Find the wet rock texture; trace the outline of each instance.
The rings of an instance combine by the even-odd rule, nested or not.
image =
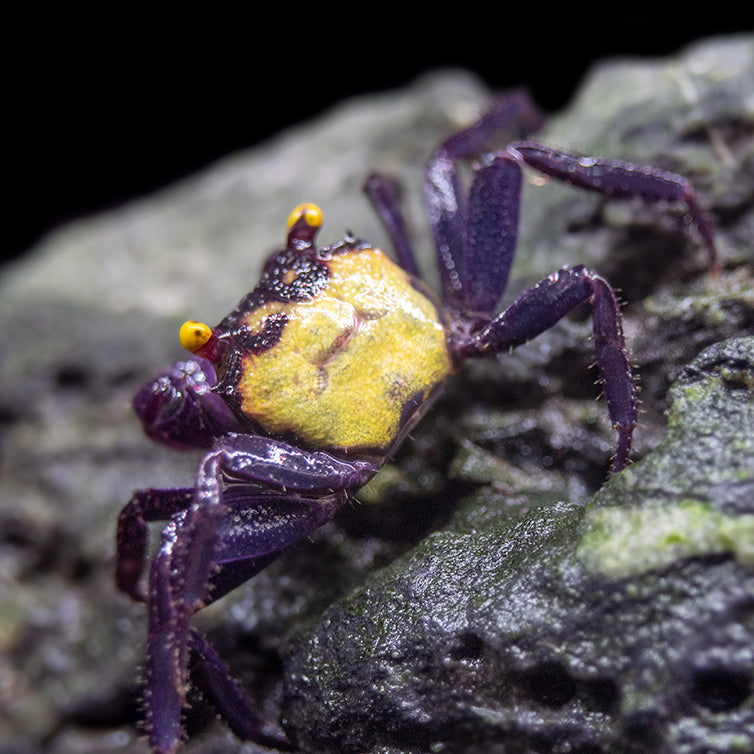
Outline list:
[[[465,368],[395,459],[340,517],[196,620],[267,713],[309,752],[717,752],[754,749],[753,385],[754,160],[754,40],[750,36],[702,42],[668,60],[609,62],[595,68],[566,111],[553,117],[541,139],[588,153],[627,157],[687,174],[715,219],[725,267],[717,277],[706,273],[704,253],[681,208],[605,200],[564,186],[526,186],[521,241],[508,298],[565,263],[587,263],[622,291],[628,340],[641,377],[643,409],[634,465],[602,487],[614,437],[594,387],[588,311],[578,314],[514,353]],[[150,374],[181,355],[175,332],[184,319],[219,320],[254,283],[264,256],[282,241],[290,207],[311,199],[325,208],[325,242],[348,230],[382,244],[385,239],[359,188],[370,169],[397,173],[404,180],[422,259],[429,274],[432,255],[420,206],[421,171],[429,146],[474,118],[490,95],[472,76],[458,73],[429,76],[404,91],[343,104],[327,115],[153,197],[64,228],[2,274],[0,316],[6,338],[0,369],[0,752],[147,752],[138,732],[138,671],[145,628],[143,611],[113,591],[111,567],[115,518],[134,487],[186,484],[198,458],[156,448],[143,438],[129,410],[130,396]],[[198,698],[186,716],[187,752],[257,752],[233,739]]]
[[[615,751],[726,752],[754,747],[754,435],[754,338],[740,338],[710,347],[684,371],[672,391],[671,427],[659,447],[603,488],[587,507],[566,502],[510,508],[502,494],[495,500],[471,494],[459,507],[448,524],[325,612],[321,620],[292,646],[286,695],[290,725],[304,734],[305,749],[316,751],[611,752]]]

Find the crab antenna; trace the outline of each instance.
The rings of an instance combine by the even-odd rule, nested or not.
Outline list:
[[[214,363],[218,361],[222,355],[223,349],[216,330],[201,322],[188,320],[181,327],[179,333],[179,339],[182,346],[187,350]]]
[[[317,205],[310,203],[303,203],[294,208],[288,219],[288,231],[287,248],[293,250],[301,250],[312,247],[314,239],[323,221],[322,211]]]

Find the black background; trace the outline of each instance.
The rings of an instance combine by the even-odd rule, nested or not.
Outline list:
[[[698,18],[681,18],[619,9],[602,17],[548,13],[531,4],[504,6],[499,15],[462,2],[432,16],[425,9],[409,23],[405,16],[420,6],[352,5],[344,12],[325,15],[322,7],[289,5],[272,8],[256,4],[182,3],[123,4],[107,2],[74,11],[33,6],[1,19],[3,174],[6,191],[1,260],[20,255],[50,228],[69,219],[116,204],[165,185],[233,151],[257,143],[282,128],[307,119],[345,97],[404,85],[426,70],[457,65],[477,72],[494,90],[521,84],[528,86],[544,109],[556,110],[566,103],[593,60],[620,55],[667,55],[702,37],[742,30],[740,18],[710,18],[711,7],[697,8]]]

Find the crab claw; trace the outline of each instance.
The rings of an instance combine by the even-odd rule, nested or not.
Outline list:
[[[206,360],[200,358],[178,363],[143,386],[134,396],[133,405],[136,414],[142,422],[145,433],[152,439],[178,449],[211,447],[215,436],[238,429],[238,422],[225,402],[210,390],[216,382],[214,369]]]

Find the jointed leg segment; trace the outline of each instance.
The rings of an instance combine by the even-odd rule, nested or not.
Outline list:
[[[510,144],[506,151],[519,155],[527,165],[553,178],[587,190],[595,191],[609,197],[626,198],[638,197],[648,202],[676,201],[686,203],[691,217],[698,229],[707,248],[710,269],[716,270],[719,266],[711,219],[698,203],[691,182],[684,176],[657,168],[621,160],[582,156],[557,149],[532,141],[523,141]]]
[[[489,324],[472,335],[461,349],[464,356],[473,357],[506,351],[524,343],[542,333],[579,305],[591,301],[593,310],[593,329],[596,358],[610,417],[619,434],[618,445],[612,467],[613,471],[618,471],[628,464],[632,432],[637,416],[635,385],[623,334],[618,304],[612,289],[602,277],[582,266],[564,268],[544,279],[527,291]]]
[[[367,462],[346,463],[324,452],[308,452],[270,438],[230,433],[218,438],[212,450],[203,457],[194,487],[171,490],[144,490],[136,493],[120,516],[116,573],[120,588],[137,600],[147,601],[149,627],[145,665],[147,718],[151,745],[158,752],[173,752],[180,741],[182,712],[189,671],[189,657],[193,657],[191,672],[239,735],[264,744],[292,748],[283,736],[263,732],[259,717],[225,670],[221,661],[189,624],[195,612],[245,581],[274,559],[281,550],[311,533],[331,518],[347,497],[347,490],[365,483],[377,469]],[[147,543],[147,521],[168,520],[150,570],[148,601],[139,590]]]

